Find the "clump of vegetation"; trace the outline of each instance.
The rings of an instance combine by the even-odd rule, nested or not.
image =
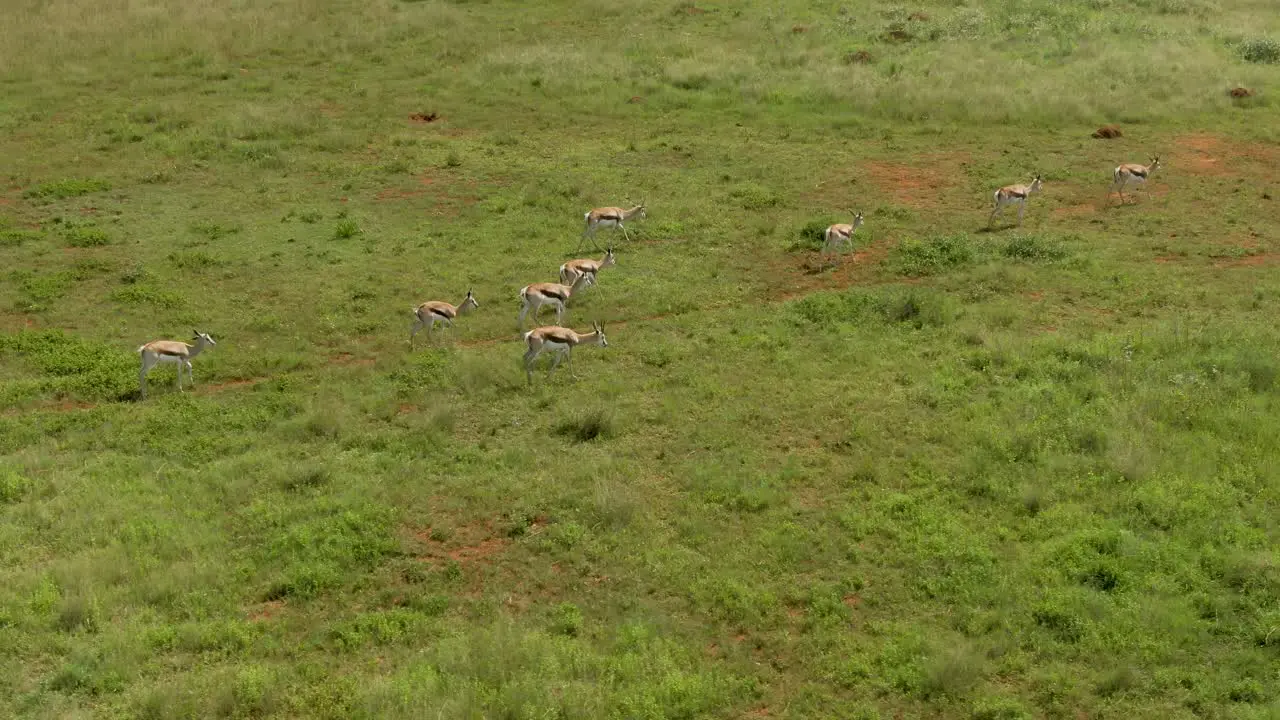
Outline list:
[[[81,196],[92,193],[106,191],[111,189],[111,184],[105,180],[95,179],[67,179],[41,184],[25,192],[24,197],[46,200],[55,200]]]
[[[1000,249],[1000,253],[1006,258],[1031,261],[1042,260],[1054,261],[1064,259],[1068,253],[1066,249],[1060,242],[1056,242],[1037,235],[1015,235],[1003,244]]]
[[[1239,46],[1238,51],[1242,59],[1249,63],[1270,64],[1280,62],[1280,42],[1270,38],[1255,38],[1242,42]]]
[[[334,236],[337,239],[350,239],[362,233],[362,231],[358,224],[352,219],[344,219],[339,221],[335,227]]]
[[[924,276],[933,275],[964,266],[973,262],[977,254],[975,244],[968,235],[958,234],[957,235],[935,236],[923,239],[905,239],[893,250],[892,265],[899,274],[907,276]]]
[[[107,246],[111,243],[109,235],[101,228],[94,226],[71,226],[63,232],[69,246],[83,248]]]
[[[552,431],[558,435],[569,439],[575,442],[588,442],[599,439],[604,440],[613,437],[615,430],[615,421],[612,412],[602,408],[580,411],[557,422]]]

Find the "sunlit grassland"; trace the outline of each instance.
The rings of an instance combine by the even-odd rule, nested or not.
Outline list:
[[[1241,0],[1098,0],[885,6],[877,3],[10,3],[0,38],[0,579],[0,714],[22,717],[1087,717],[1266,718],[1279,709],[1278,373],[1276,64],[1264,62],[1280,21],[1268,4]],[[634,201],[649,206],[630,243],[611,235],[620,262],[568,310],[570,326],[606,321],[611,345],[575,352],[575,371],[525,385],[515,321],[521,285],[551,280],[577,244],[585,209]],[[137,345],[208,330],[220,344],[195,360],[196,389],[176,394],[168,368],[152,373],[149,401],[137,402]],[[471,287],[482,305],[441,341],[408,353],[410,307],[426,299],[460,300]],[[985,228],[991,189],[1041,173],[1047,181],[1020,228]],[[843,265],[820,273],[814,234],[854,209],[868,217]],[[1165,168],[1125,207],[1103,207],[1111,167],[1161,154]],[[1117,141],[1088,137],[1104,121],[1124,128]]]

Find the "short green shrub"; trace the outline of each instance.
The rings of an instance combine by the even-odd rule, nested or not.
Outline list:
[[[95,179],[66,179],[42,184],[23,193],[25,197],[41,199],[62,199],[80,196],[96,192],[102,192],[111,189],[111,184],[107,181]]]
[[[111,299],[120,303],[136,305],[148,305],[165,309],[173,309],[183,305],[183,299],[180,294],[170,291],[163,290],[141,284],[133,284],[118,289],[111,294]]]
[[[892,266],[899,274],[907,276],[925,276],[937,274],[973,263],[977,254],[973,242],[966,234],[940,236],[923,239],[905,239],[894,249],[891,260]]]
[[[1270,38],[1254,38],[1241,43],[1238,51],[1242,59],[1247,62],[1263,64],[1270,64],[1280,62],[1280,42]]]
[[[1000,249],[1001,254],[1010,259],[1031,261],[1042,260],[1051,261],[1060,260],[1066,257],[1068,253],[1065,247],[1060,243],[1034,235],[1016,235],[1008,240]]]
[[[110,238],[106,232],[100,228],[91,226],[84,227],[72,227],[63,232],[69,246],[82,248],[106,246],[110,244]]]
[[[781,197],[773,190],[754,183],[745,183],[734,188],[729,194],[742,208],[749,210],[762,210],[774,207],[781,203]]]
[[[361,229],[355,221],[350,219],[343,219],[335,226],[334,237],[337,239],[350,239],[362,233]]]
[[[553,428],[554,433],[576,442],[587,442],[599,439],[603,440],[612,437],[615,432],[615,425],[613,415],[610,411],[602,409],[593,409],[579,412],[570,417],[560,420]]]
[[[17,247],[28,241],[40,240],[43,237],[41,233],[34,231],[14,229],[0,229],[0,247]]]
[[[30,487],[30,481],[22,475],[14,471],[0,471],[0,504],[15,502],[23,497]]]

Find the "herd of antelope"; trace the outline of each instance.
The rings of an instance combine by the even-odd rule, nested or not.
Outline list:
[[[572,376],[572,349],[580,345],[608,346],[603,323],[593,321],[591,332],[580,333],[561,325],[569,298],[589,287],[597,287],[600,271],[617,263],[611,245],[601,260],[577,258],[559,266],[559,283],[541,282],[528,285],[519,290],[520,308],[516,323],[523,332],[526,317],[531,313],[535,324],[542,308],[551,306],[555,311],[557,324],[537,327],[522,334],[526,350],[523,361],[528,381],[532,383],[533,367],[543,353],[551,353],[548,378],[565,358]],[[207,333],[196,330],[191,343],[163,340],[146,343],[137,349],[141,359],[139,381],[141,398],[146,398],[146,375],[157,364],[175,364],[177,372],[177,389],[182,390],[182,373],[185,368],[190,385],[195,385],[190,360],[217,342]],[[425,327],[429,340],[437,324],[449,330],[457,317],[481,306],[469,289],[464,299],[456,305],[438,300],[423,302],[412,309],[414,317],[409,340],[411,351],[415,346],[416,335]],[[585,225],[576,253],[588,239],[599,252],[594,236],[601,227],[621,230],[626,239],[630,240],[624,222],[646,218],[644,202],[629,208],[601,207],[584,214]],[[1030,183],[1004,186],[994,192],[994,206],[988,221],[989,227],[1011,204],[1018,207],[1017,223],[1021,224],[1028,199],[1043,187],[1042,177],[1035,175]],[[1123,190],[1128,186],[1138,187],[1147,181],[1161,164],[1158,155],[1146,165],[1125,162],[1114,169],[1106,201],[1117,191],[1122,205],[1125,201]],[[838,253],[864,221],[863,212],[851,212],[853,222],[830,225],[825,231],[821,251],[823,268],[829,255]]]

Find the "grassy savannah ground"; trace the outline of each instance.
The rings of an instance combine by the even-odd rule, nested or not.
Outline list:
[[[876,718],[1273,718],[1280,709],[1280,376],[1279,193],[1280,16],[1261,0],[976,0],[921,4],[757,2],[116,2],[10,0],[0,36],[0,454],[0,713],[7,717]],[[518,287],[551,279],[577,242],[582,211],[632,199],[650,207],[599,288],[571,304],[569,325],[605,320],[611,346],[578,351],[576,373],[525,386],[514,322]],[[195,326],[219,341],[195,362],[196,390],[174,393],[170,369],[155,370],[147,402],[136,401],[137,345],[158,337],[185,338]],[[460,300],[473,287],[481,305],[444,340],[408,353],[409,307],[428,298]],[[1040,172],[1047,181],[1021,228],[985,229],[990,190]],[[856,250],[838,270],[818,271],[814,233],[850,209],[867,212]],[[1132,205],[1103,208],[1110,168],[1159,153],[1166,165]],[[1122,126],[1120,140],[1088,137],[1103,122]]]

